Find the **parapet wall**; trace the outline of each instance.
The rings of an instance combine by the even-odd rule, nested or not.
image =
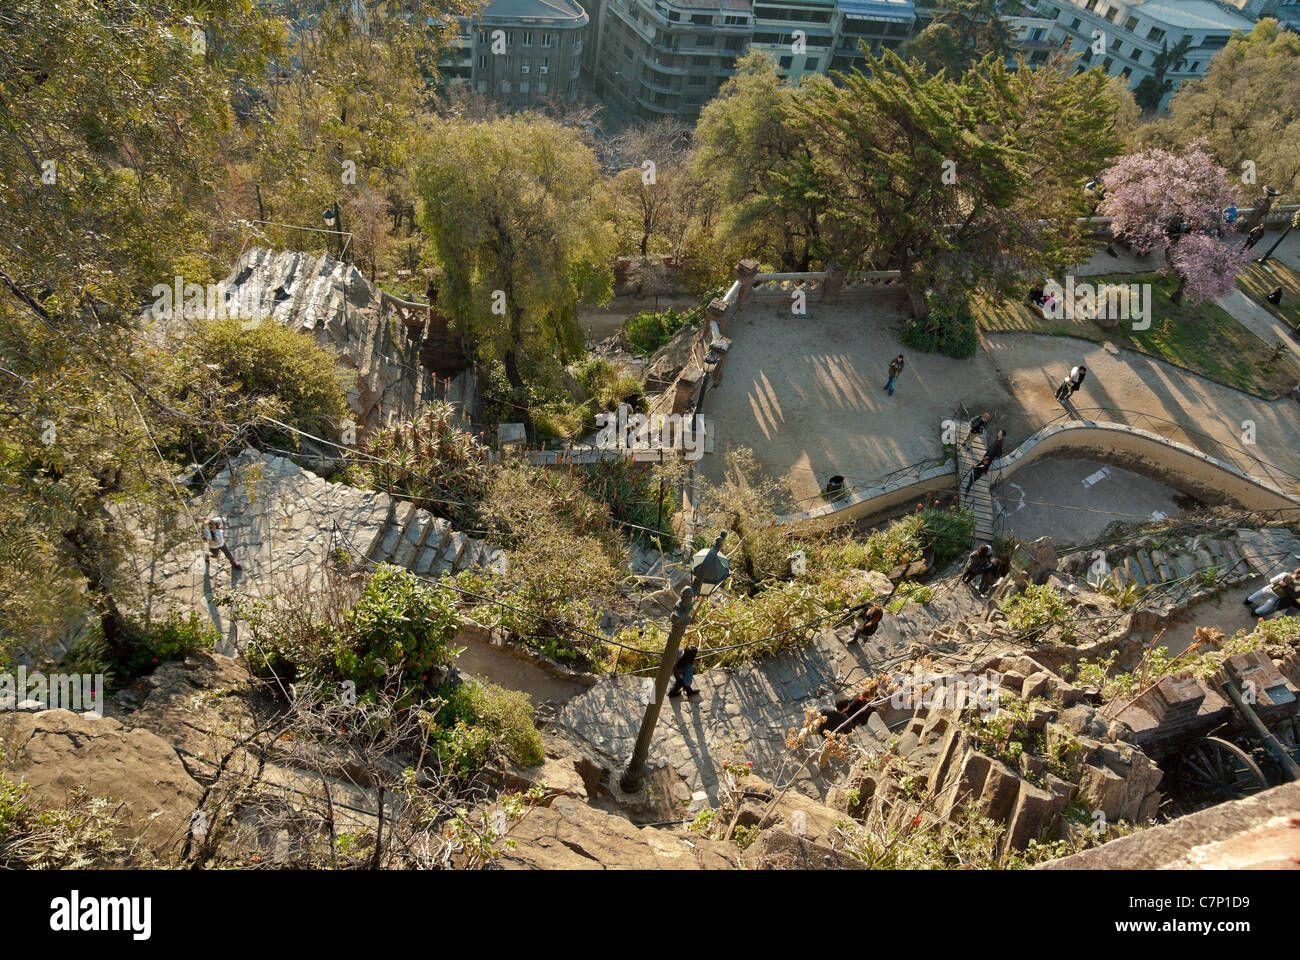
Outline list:
[[[1088,421],[1073,421],[1045,427],[1029,437],[1009,454],[993,463],[994,482],[1010,478],[1021,468],[1042,458],[1074,457],[1106,463],[1149,476],[1211,504],[1227,503],[1253,511],[1295,507],[1300,501],[1269,482],[1249,476],[1236,467],[1160,435],[1123,424]],[[935,490],[951,491],[956,487],[952,461],[939,465],[923,467],[850,492],[843,500],[775,518],[773,523],[789,525],[801,530],[819,529],[886,514]]]

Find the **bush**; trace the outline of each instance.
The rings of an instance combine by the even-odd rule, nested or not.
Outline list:
[[[644,411],[646,404],[644,390],[635,375],[617,368],[605,359],[597,357],[591,357],[575,370],[575,378],[589,396],[592,413],[615,411],[620,404],[627,404],[635,411]]]
[[[642,312],[627,318],[622,327],[622,337],[636,353],[648,357],[671,340],[683,327],[701,322],[704,315],[704,307],[698,307],[685,311],[669,308],[658,313]]]
[[[524,767],[536,765],[545,758],[540,734],[534,726],[531,700],[527,694],[490,684],[463,683],[454,688],[444,686],[438,693],[446,703],[436,715],[437,743],[441,756],[453,764],[459,774],[473,773],[488,760],[494,748],[499,746],[514,763]]]
[[[905,322],[899,338],[905,345],[924,352],[935,352],[959,359],[973,357],[978,347],[978,337],[976,321],[967,301],[963,300],[954,301],[942,300],[936,297],[926,297],[930,312],[924,321],[910,319]]]
[[[345,392],[355,384],[355,375],[340,365],[336,354],[313,339],[276,322],[264,321],[248,327],[240,320],[218,320],[203,322],[186,343],[198,364],[215,366],[218,380],[250,396],[271,398],[283,407],[285,422],[307,433],[323,437],[337,436],[341,423],[349,413]]]
[[[473,518],[489,483],[491,467],[490,450],[476,437],[460,427],[456,405],[434,400],[417,418],[371,432],[362,448],[362,454],[385,462],[375,463],[359,457],[349,468],[349,479],[354,483],[421,498],[426,509],[445,517],[460,520]]]
[[[130,624],[131,639],[126,646],[126,654],[115,659],[109,652],[98,621],[93,622],[87,634],[75,643],[60,659],[65,672],[81,674],[104,674],[106,689],[119,689],[137,677],[150,673],[164,662],[183,659],[190,654],[211,651],[220,638],[219,632],[194,610],[184,612],[172,611],[161,620],[146,624]]]
[[[246,653],[250,668],[261,677],[277,677],[284,686],[300,679],[332,686],[353,681],[357,698],[370,697],[395,668],[395,679],[402,692],[403,702],[427,699],[442,680],[443,671],[436,669],[452,664],[456,653],[451,646],[459,620],[447,592],[427,586],[403,569],[383,564],[372,574],[352,603],[344,588],[329,592],[324,602],[307,600],[300,592],[290,590],[272,602],[231,596],[225,601],[249,626],[253,639]]]
[[[1069,641],[1074,635],[1074,625],[1069,622],[1073,616],[1073,612],[1058,590],[1050,584],[1028,585],[1023,592],[1013,596],[1003,603],[1001,609],[1006,613],[1009,626],[1018,631],[1040,631],[1039,635],[1025,639],[1035,640],[1041,636],[1040,628],[1046,628],[1056,624],[1063,624],[1062,638]]]

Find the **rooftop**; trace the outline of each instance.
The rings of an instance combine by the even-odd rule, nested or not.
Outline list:
[[[1226,10],[1210,0],[1144,0],[1131,9],[1159,22],[1192,30],[1250,31],[1255,21],[1243,15]]]
[[[479,19],[574,21],[584,21],[588,18],[585,9],[574,0],[489,0],[480,11]]]

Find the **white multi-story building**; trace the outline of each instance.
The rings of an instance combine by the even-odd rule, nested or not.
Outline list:
[[[1165,48],[1174,49],[1186,36],[1191,42],[1184,56],[1167,71],[1166,78],[1173,84],[1159,105],[1162,109],[1183,81],[1202,76],[1214,56],[1237,31],[1248,32],[1255,26],[1253,18],[1209,0],[1057,0],[1051,3],[1041,2],[1036,6],[1041,16],[1052,16],[1054,23],[1050,37],[1056,47],[1078,54],[1080,70],[1099,65],[1108,74],[1126,77],[1131,89],[1153,73],[1155,60]]]

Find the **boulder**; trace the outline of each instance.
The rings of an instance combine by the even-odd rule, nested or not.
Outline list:
[[[797,837],[786,829],[774,828],[762,832],[743,854],[742,861],[747,869],[774,869],[791,870],[836,869],[863,870],[867,868],[866,864],[845,853],[802,837]]]

